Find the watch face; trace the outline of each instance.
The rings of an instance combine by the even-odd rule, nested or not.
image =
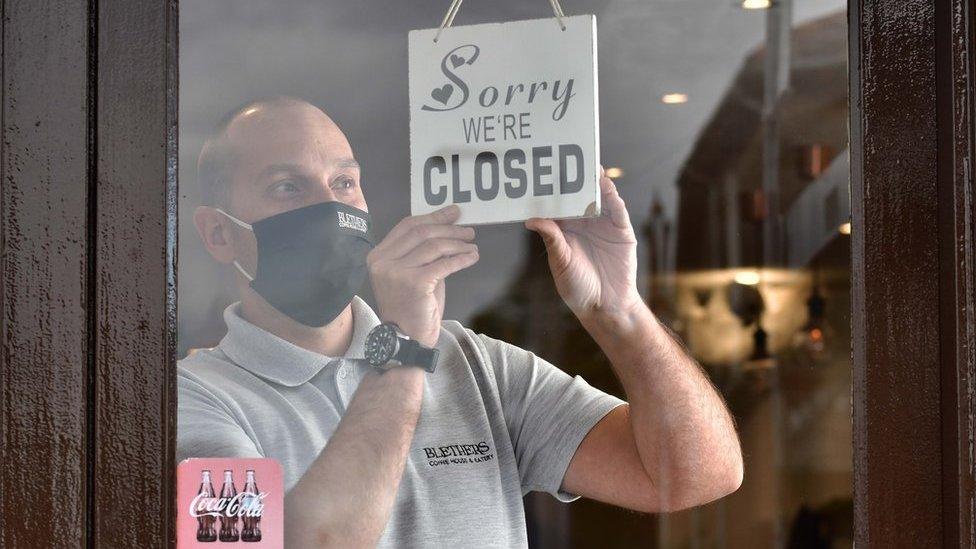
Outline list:
[[[367,338],[365,346],[365,357],[372,365],[381,366],[389,362],[395,353],[397,348],[397,333],[393,326],[386,324],[382,324],[373,329]]]

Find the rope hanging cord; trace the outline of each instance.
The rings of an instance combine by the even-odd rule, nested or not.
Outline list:
[[[464,0],[453,0],[444,16],[433,41],[437,42],[441,34],[445,28],[451,27],[461,5]],[[565,32],[566,28],[563,20],[565,14],[558,0],[548,0],[551,6],[555,17],[561,29]]]

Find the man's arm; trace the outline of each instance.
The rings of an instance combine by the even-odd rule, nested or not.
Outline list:
[[[579,447],[564,477],[565,491],[643,511],[669,511],[702,504],[732,492],[742,483],[742,456],[732,420],[722,400],[693,359],[689,357],[644,304],[636,288],[636,239],[626,208],[611,179],[601,177],[603,215],[597,218],[555,221],[544,219],[530,219],[525,226],[539,233],[545,241],[550,267],[558,292],[611,361],[629,399],[629,405],[616,408],[591,429]]]
[[[341,421],[326,446],[299,481],[286,497],[286,547],[366,547],[375,546],[389,518],[421,407],[425,372],[419,368],[394,368],[383,373],[370,372],[362,380]]]
[[[564,489],[569,492],[647,512],[673,511],[707,503],[735,491],[742,482],[742,455],[732,419],[724,403],[698,365],[644,305],[640,304],[635,310],[616,318],[589,317],[580,319],[609,359],[628,396],[629,405],[618,407],[594,427],[583,440],[564,477]]]
[[[407,367],[368,373],[360,383],[341,421],[325,447],[286,497],[286,547],[371,547],[376,545],[389,519],[421,408],[425,372],[419,368]],[[400,222],[370,254],[368,260],[371,281],[382,320],[396,322],[405,334],[430,348],[437,344],[444,301],[444,280],[448,275],[474,264],[478,258],[473,229],[454,225],[460,210],[452,206],[426,215],[410,217]]]

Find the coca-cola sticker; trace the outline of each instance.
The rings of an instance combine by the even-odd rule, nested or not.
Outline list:
[[[226,547],[230,544],[242,547],[282,549],[283,545],[283,479],[280,465],[275,459],[261,458],[191,458],[180,463],[177,472],[177,545],[178,549],[203,547],[208,548]]]

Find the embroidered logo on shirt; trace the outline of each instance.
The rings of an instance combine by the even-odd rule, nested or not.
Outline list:
[[[433,467],[448,465],[457,465],[475,463],[483,463],[495,458],[486,440],[471,444],[458,444],[442,446],[427,447],[423,448],[424,454],[428,461],[428,466]]]

